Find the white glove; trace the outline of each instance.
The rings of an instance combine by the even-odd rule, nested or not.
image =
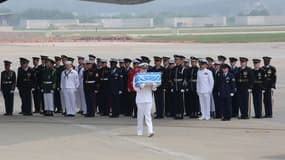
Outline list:
[[[138,86],[140,87],[138,88],[142,89],[146,86],[143,84],[142,84]]]
[[[14,93],[16,91],[12,90],[11,89],[10,93]]]
[[[54,93],[53,89],[52,91],[51,89],[51,93]]]
[[[231,93],[230,96],[233,97],[234,95],[234,93]]]
[[[262,90],[262,93],[265,93],[265,90]]]
[[[124,92],[121,91],[119,91],[119,95],[120,95]]]
[[[33,89],[32,87],[31,91],[35,91],[34,87]]]
[[[180,91],[183,93],[186,91],[183,89]]]
[[[100,92],[96,90],[93,92],[96,93],[96,94]]]
[[[248,92],[251,93],[252,93],[252,89],[248,89]]]
[[[169,91],[174,92],[174,89],[172,89]]]
[[[42,94],[44,91],[42,88],[41,90]]]

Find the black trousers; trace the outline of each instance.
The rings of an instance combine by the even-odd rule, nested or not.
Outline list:
[[[14,105],[14,94],[13,92],[12,94],[10,89],[2,89],[2,91],[5,103],[5,109],[6,113],[11,114],[13,113]]]
[[[190,111],[190,105],[192,104],[190,104],[192,100],[190,96],[190,92],[188,91],[189,92],[185,92],[185,111],[186,115],[190,115],[191,114]]]
[[[259,88],[255,89],[254,88],[252,93],[253,95],[253,100],[255,115],[257,117],[261,117],[262,115],[262,90]]]
[[[22,88],[20,89],[19,90],[20,96],[22,104],[22,113],[25,114],[31,114],[32,112],[32,96],[31,89],[29,88]]]
[[[34,104],[35,112],[40,112],[43,108],[43,96],[41,92],[41,90],[37,89],[33,91],[32,90]]]
[[[185,98],[185,94],[179,91],[174,91],[174,100],[173,98],[174,104],[174,112],[175,116],[182,117],[184,116],[184,112],[185,100],[184,102]]]
[[[216,117],[214,118],[221,118],[222,116],[222,109],[221,98],[218,94],[218,91],[214,91],[213,94],[215,105],[215,112],[216,116],[215,114]]]
[[[241,117],[244,118],[248,118],[249,116],[249,95],[248,88],[244,87],[245,88],[238,88],[237,92],[238,96],[239,104],[239,108],[241,113]]]
[[[59,112],[62,112],[62,106],[60,96],[60,91],[59,90],[55,90],[54,93],[54,102],[55,110]]]
[[[239,115],[239,109],[238,102],[239,104],[238,100],[238,96],[235,94],[232,98],[232,117],[238,117]]]
[[[271,88],[267,89],[266,88],[264,95],[264,99],[265,115],[267,116],[271,116],[273,115],[273,111],[271,110],[273,110],[272,103],[272,93]]]
[[[158,89],[158,90],[154,92],[155,103],[156,109],[156,113],[157,117],[161,117],[160,118],[164,117],[164,94],[162,89]]]
[[[95,116],[95,112],[94,103],[95,92],[93,91],[85,91],[85,96],[87,108],[87,112],[86,116],[90,116],[91,117]]]
[[[173,92],[167,91],[165,94],[166,97],[165,98],[166,103],[165,106],[165,112],[167,116],[172,116],[174,115],[173,106]]]
[[[103,115],[109,115],[110,111],[110,103],[111,105],[110,98],[110,92],[109,94],[108,90],[104,89],[101,91],[100,98],[100,102],[101,106],[100,109],[100,113]]]
[[[120,97],[119,93],[112,93],[111,96],[110,100],[110,104],[112,111],[112,116],[119,116],[120,112]]]
[[[232,97],[220,97],[219,100],[220,100],[221,114],[223,118],[227,119],[231,119],[232,115]]]
[[[190,108],[190,113],[193,114],[198,114],[200,111],[200,106],[199,97],[196,91],[192,91],[188,92],[190,93],[190,106],[189,104]]]

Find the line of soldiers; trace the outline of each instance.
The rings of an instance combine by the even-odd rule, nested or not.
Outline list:
[[[28,116],[34,113],[40,113],[50,117],[55,113],[61,113],[67,116],[75,116],[77,109],[81,115],[88,117],[94,117],[96,112],[103,116],[109,116],[115,118],[121,115],[136,117],[136,105],[135,101],[136,93],[132,85],[134,76],[140,70],[138,66],[141,62],[150,64],[151,60],[145,56],[132,60],[128,58],[122,59],[117,59],[111,58],[108,66],[108,60],[97,58],[93,55],[89,55],[87,60],[83,56],[78,56],[78,65],[74,65],[74,58],[63,55],[60,57],[49,58],[48,56],[33,57],[33,67],[29,67],[29,60],[25,58],[20,58],[20,66],[17,74],[11,70],[11,61],[4,61],[5,69],[1,74],[1,90],[4,96],[6,111],[5,115],[13,115],[14,90],[18,88],[21,101],[21,114]],[[230,64],[225,63],[227,59],[225,56],[218,56],[216,60],[208,56],[204,59],[193,57],[189,59],[182,55],[174,55],[174,59],[167,57],[154,57],[154,65],[147,70],[150,72],[161,72],[162,76],[162,84],[154,93],[155,104],[156,108],[155,119],[161,119],[165,117],[173,117],[176,119],[182,119],[186,116],[193,118],[198,118],[201,114],[201,104],[206,104],[197,91],[198,72],[205,68],[210,71],[210,75],[206,72],[202,74],[212,76],[214,83],[211,89],[210,98],[210,106],[211,116],[215,118],[221,118],[224,120],[229,120],[233,117],[238,117],[242,119],[246,119],[250,118],[251,112],[250,102],[252,93],[254,108],[255,118],[262,118],[262,109],[264,103],[265,117],[272,118],[273,91],[276,87],[276,68],[270,65],[271,57],[263,57],[264,65],[262,68],[260,59],[253,59],[254,68],[248,67],[248,59],[244,57],[240,57],[240,67],[237,66],[238,59],[233,57],[229,58]]]

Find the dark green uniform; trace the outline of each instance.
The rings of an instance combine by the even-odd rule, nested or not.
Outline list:
[[[16,75],[14,71],[10,70],[6,70],[1,73],[1,91],[2,91],[5,103],[5,107],[6,113],[5,115],[11,115],[13,114],[14,96],[14,92],[16,84]]]

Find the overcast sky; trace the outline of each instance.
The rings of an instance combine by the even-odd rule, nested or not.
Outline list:
[[[249,9],[255,5],[256,3],[261,2],[274,14],[285,14],[285,0],[156,0],[153,2],[148,3],[139,5],[127,6],[115,5],[90,2],[86,2],[78,0],[8,0],[8,2],[0,5],[1,7],[5,7],[10,9],[16,12],[25,10],[31,8],[56,9],[64,11],[73,12],[90,15],[97,13],[111,13],[109,12],[118,13],[140,13],[144,12],[147,13],[151,12],[152,13],[164,11],[179,12],[190,12],[194,14],[221,15],[225,14],[228,15],[232,15],[236,14],[241,11]]]

